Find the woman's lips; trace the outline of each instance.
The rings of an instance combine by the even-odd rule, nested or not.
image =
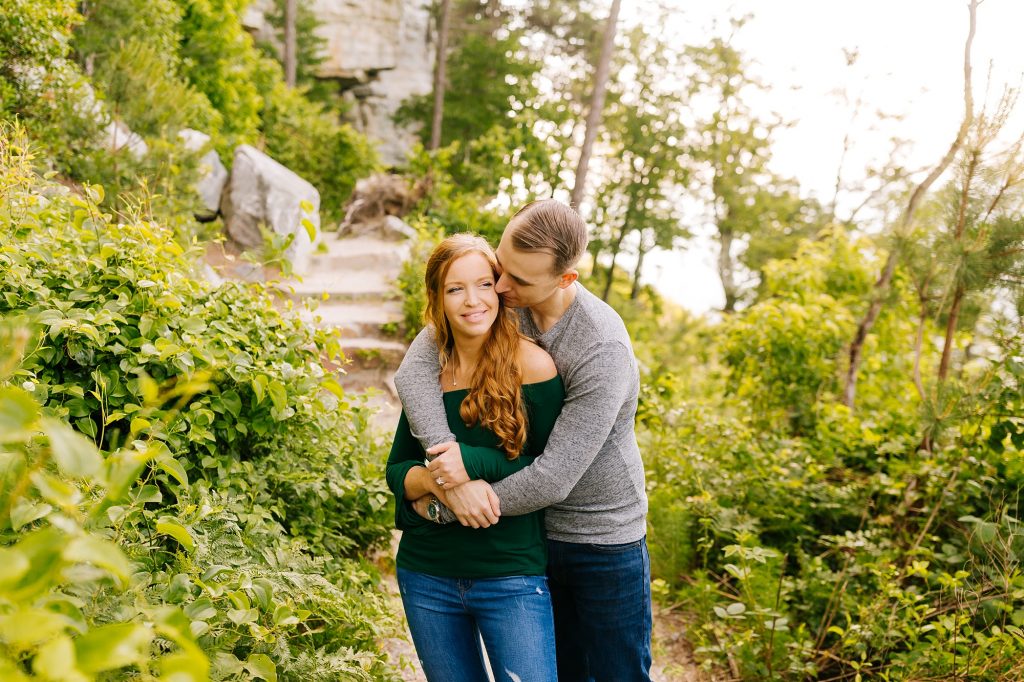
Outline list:
[[[486,311],[474,311],[476,312],[467,313],[462,315],[463,319],[469,322],[477,322],[483,320],[486,314]]]

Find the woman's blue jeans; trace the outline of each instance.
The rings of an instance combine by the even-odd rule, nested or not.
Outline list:
[[[520,576],[478,579],[465,579],[438,577],[398,568],[397,578],[411,634],[423,670],[429,682],[489,682],[479,641],[482,637],[496,682],[556,682],[557,678],[551,598],[546,576]]]

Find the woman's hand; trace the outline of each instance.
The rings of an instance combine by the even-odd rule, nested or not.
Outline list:
[[[432,456],[437,455],[426,466],[440,487],[446,490],[450,490],[456,486],[469,481],[470,479],[463,463],[460,446],[457,442],[450,442],[437,445],[427,450],[427,454]]]
[[[431,499],[431,495],[425,495],[411,502],[413,509],[422,517],[427,520],[431,520],[428,513],[427,507]]]

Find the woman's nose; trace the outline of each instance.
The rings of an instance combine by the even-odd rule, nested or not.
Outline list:
[[[478,293],[474,287],[471,286],[466,289],[466,304],[470,306],[474,306],[479,299]]]

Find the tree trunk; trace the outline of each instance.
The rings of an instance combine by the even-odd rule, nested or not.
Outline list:
[[[965,109],[963,121],[952,144],[944,157],[929,174],[914,190],[897,228],[903,232],[910,226],[918,205],[929,188],[950,164],[960,148],[973,121],[973,100],[971,80],[971,50],[976,30],[976,13],[981,0],[971,0],[969,7],[969,29],[964,51],[964,99]],[[890,251],[881,275],[874,286],[872,298],[867,311],[859,324],[849,348],[849,358],[842,399],[843,404],[853,411],[855,404],[857,378],[862,359],[863,345],[879,314],[894,273],[899,254],[895,244]]]
[[[601,120],[605,98],[607,80],[614,43],[621,0],[613,0],[604,33],[601,51],[594,78],[594,87],[586,122],[585,135],[575,176],[570,203],[574,208],[578,208],[583,198],[587,172],[593,146]]]
[[[962,303],[966,292],[962,284],[957,287],[955,291],[946,326],[945,341],[938,371],[938,379],[940,383],[947,378],[956,328]]]
[[[732,231],[728,229],[719,233],[720,249],[717,263],[718,271],[725,295],[725,304],[722,312],[731,313],[735,311],[735,305],[738,299],[737,288],[735,282],[735,266],[731,252],[731,247],[734,237]]]
[[[961,280],[955,288],[946,328],[944,344],[938,374],[938,379],[940,383],[944,381],[948,374],[955,334],[961,307],[965,294],[965,287]],[[975,149],[968,164],[960,196],[960,204],[958,214],[958,219],[954,235],[956,243],[962,242],[967,220],[967,210],[970,199],[970,189],[979,159],[980,153]],[[955,268],[953,273],[954,281],[959,277],[959,268]]]
[[[298,0],[285,0],[284,15],[284,67],[286,84],[290,87],[295,87],[297,75],[297,24]]]
[[[620,229],[617,237],[612,247],[612,259],[607,270],[607,275],[606,284],[602,296],[602,300],[607,302],[610,295],[611,288],[613,283],[617,257],[620,251],[627,230],[625,222]]]
[[[652,247],[646,244],[643,233],[641,233],[640,243],[638,249],[638,258],[633,277],[633,281],[630,295],[630,299],[635,301],[639,297],[643,263],[648,252]]]
[[[436,59],[433,84],[434,96],[430,142],[428,150],[433,151],[440,147],[441,141],[446,75],[446,58],[449,26],[450,0],[441,0],[438,19],[438,29]]]

